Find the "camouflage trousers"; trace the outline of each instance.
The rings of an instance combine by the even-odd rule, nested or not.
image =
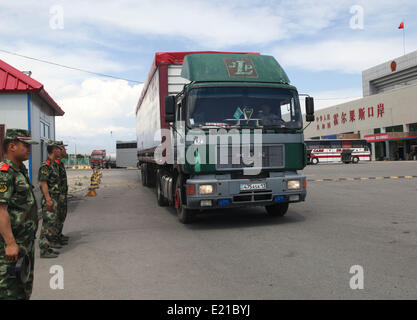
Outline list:
[[[59,201],[59,210],[57,222],[57,230],[59,238],[62,234],[64,224],[67,214],[67,195],[65,194],[62,195],[62,199],[63,200]]]
[[[48,211],[46,205],[46,201],[43,196],[41,201],[42,213],[42,226],[39,239],[39,247],[41,250],[41,252],[45,252],[52,247],[50,247],[51,242],[56,242],[58,237],[58,218],[60,207],[59,195],[51,195],[51,199],[54,203],[53,211]]]
[[[28,255],[31,261],[31,268],[30,275],[28,281],[24,284],[20,282],[20,280],[11,277],[7,272],[8,266],[12,266],[17,262],[7,260],[5,256],[5,245],[3,241],[0,241],[0,300],[5,300],[30,299],[32,291],[34,275],[34,240],[22,242],[16,239],[16,241],[19,246],[19,257],[26,255]]]

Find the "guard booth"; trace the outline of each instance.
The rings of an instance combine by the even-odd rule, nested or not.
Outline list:
[[[30,130],[32,139],[40,143],[32,146],[32,152],[29,160],[23,163],[27,166],[30,181],[35,183],[36,188],[38,188],[37,181],[38,171],[42,162],[47,159],[47,144],[49,140],[55,140],[55,117],[64,115],[64,112],[48,93],[42,84],[30,76],[17,69],[0,59],[0,121],[3,126],[0,131],[3,138],[5,130],[12,128],[17,128]],[[4,149],[0,154],[4,155]]]

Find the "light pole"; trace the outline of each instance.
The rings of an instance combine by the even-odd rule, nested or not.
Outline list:
[[[72,140],[74,142],[74,146],[75,160],[75,164],[78,165],[77,153],[77,149],[75,137],[69,136],[67,137]]]

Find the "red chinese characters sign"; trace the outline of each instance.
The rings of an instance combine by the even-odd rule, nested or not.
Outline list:
[[[341,124],[346,124],[347,122],[354,123],[357,121],[362,121],[367,119],[376,118],[382,118],[385,112],[384,104],[380,102],[376,107],[372,106],[349,110],[347,113],[344,112],[332,114],[316,115],[316,121],[318,123],[315,130],[331,129],[332,125],[337,126]],[[376,110],[376,114],[374,114],[374,109]]]

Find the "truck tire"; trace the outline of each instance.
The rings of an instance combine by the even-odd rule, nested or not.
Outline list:
[[[192,210],[188,208],[185,208],[183,203],[184,201],[184,196],[183,179],[181,174],[177,177],[176,182],[175,192],[174,199],[174,205],[177,212],[178,218],[180,222],[184,224],[188,224],[194,221],[195,220],[196,210]]]
[[[314,165],[318,164],[319,163],[319,159],[316,157],[315,157],[311,159],[311,163]]]
[[[352,158],[352,163],[355,164],[359,163],[359,157],[356,156]]]
[[[289,205],[289,203],[281,203],[277,204],[265,206],[267,213],[270,216],[279,217],[283,217],[287,212]]]
[[[156,192],[157,202],[159,206],[164,207],[169,205],[169,201],[163,195],[161,186],[162,186],[161,180],[164,174],[164,172],[160,170],[157,171],[156,182]]]
[[[146,173],[145,175],[146,167],[146,163],[142,163],[144,164],[141,164],[141,181],[143,186],[147,186],[146,181]]]
[[[156,172],[153,164],[147,164],[147,169],[146,174],[147,172],[146,182],[147,180],[147,186],[151,188],[155,187],[156,183]]]
[[[154,171],[152,167],[149,163],[144,163],[142,164],[141,173],[142,181],[142,185],[148,187],[154,187],[155,185],[155,180]]]

